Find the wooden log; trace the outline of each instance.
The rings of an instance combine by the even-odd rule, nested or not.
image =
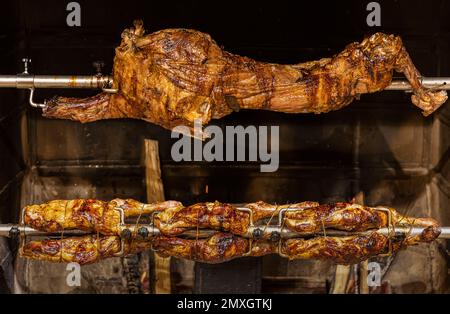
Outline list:
[[[358,273],[352,270],[352,265],[337,265],[336,267],[334,281],[331,291],[332,294],[358,293],[368,293],[367,278],[367,272],[368,264],[367,260],[362,262],[361,262],[358,268]],[[364,195],[362,191],[361,191],[356,194],[352,202],[359,204],[364,205]]]
[[[165,200],[164,191],[161,175],[158,142],[153,140],[145,139],[144,142],[144,156],[143,160],[145,168],[145,175],[147,198],[148,203],[160,202]],[[171,277],[170,273],[171,257],[164,258],[154,253],[154,269],[155,283],[154,292],[157,294],[167,294],[171,293]]]

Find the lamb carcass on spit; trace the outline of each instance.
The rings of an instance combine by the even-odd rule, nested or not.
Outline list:
[[[113,88],[117,90],[117,94],[101,93],[93,97],[81,99],[58,97],[50,101],[44,111],[45,117],[68,119],[84,122],[89,122],[103,119],[126,118],[142,119],[169,129],[179,125],[193,126],[194,119],[201,119],[204,125],[212,119],[218,119],[241,109],[260,109],[291,113],[323,113],[342,108],[350,103],[361,94],[383,90],[390,84],[394,70],[405,75],[413,88],[412,103],[422,109],[424,115],[429,115],[447,100],[446,92],[427,89],[422,86],[418,72],[398,36],[377,33],[359,43],[351,43],[338,55],[316,61],[290,65],[285,65],[260,62],[223,51],[209,35],[190,29],[168,29],[145,35],[142,22],[137,21],[133,27],[122,32],[122,42],[116,49],[113,71]]]

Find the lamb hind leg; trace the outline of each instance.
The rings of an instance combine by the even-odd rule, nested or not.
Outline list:
[[[420,80],[421,76],[419,72],[414,65],[409,55],[403,46],[395,65],[395,70],[404,74],[410,83],[414,93],[411,97],[413,104],[422,109],[424,116],[428,116],[435,111],[444,103],[445,103],[448,97],[446,91],[436,91],[429,89],[424,88]]]
[[[92,97],[84,98],[75,98],[57,97],[49,101],[43,111],[43,117],[62,119],[67,119],[77,121],[84,123],[105,119],[121,118],[126,117],[118,110],[120,106],[115,106],[111,105],[111,102],[113,95],[106,93],[101,93]],[[115,99],[115,101],[126,101],[119,95],[120,99]]]

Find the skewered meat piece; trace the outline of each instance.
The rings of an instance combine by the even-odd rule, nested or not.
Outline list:
[[[349,104],[361,94],[381,91],[390,84],[394,70],[405,75],[413,88],[412,103],[423,110],[423,115],[429,115],[447,100],[447,92],[430,90],[423,87],[418,72],[398,36],[377,33],[359,43],[351,43],[338,55],[316,61],[290,65],[283,65],[260,62],[223,51],[208,34],[186,29],[166,29],[145,36],[142,22],[137,21],[134,28],[126,29],[122,34],[122,42],[116,49],[113,72],[115,94],[102,93],[90,98],[81,99],[58,97],[49,102],[43,114],[47,117],[89,122],[103,119],[124,118],[142,119],[169,129],[179,125],[193,126],[194,119],[201,119],[204,125],[212,119],[218,119],[240,109],[259,109],[293,113],[323,113],[339,109]]]
[[[387,237],[375,232],[366,235],[342,237],[320,237],[309,239],[290,239],[282,242],[281,249],[281,253],[292,260],[297,259],[312,259],[329,260],[341,264],[346,264],[357,263],[368,258],[382,253],[387,250],[388,241]],[[249,250],[249,240],[240,237],[225,233],[218,233],[208,239],[197,240],[163,237],[158,237],[154,246],[158,253],[164,256],[173,256],[208,263],[215,263],[224,262],[234,258],[245,256]],[[248,256],[261,256],[278,252],[278,243],[262,240],[254,241]],[[401,245],[399,245],[395,248],[400,249]]]
[[[62,239],[48,239],[40,241],[31,241],[25,244],[21,252],[22,257],[38,260],[43,260],[51,262],[78,262],[80,265],[93,263],[105,258],[111,257],[120,251],[121,245],[121,239],[117,236],[102,236],[98,237],[94,235],[89,235],[82,237],[70,237]]]
[[[201,203],[190,206],[184,207],[171,208],[155,215],[154,222],[156,227],[165,235],[172,236],[180,234],[189,229],[196,228],[208,228],[226,231],[236,234],[244,234],[249,225],[249,214],[238,211],[233,205],[216,202],[214,203]]]
[[[391,246],[391,252],[395,252],[408,246],[415,245],[421,242],[431,242],[439,236],[441,230],[436,226],[431,226],[424,229],[422,233],[416,236],[394,237],[390,238],[391,244],[388,237],[375,231],[362,235],[339,237],[327,237],[323,236],[305,240],[303,239],[289,239],[283,242],[282,252],[291,259],[309,259],[330,260],[338,264],[355,264],[374,256],[380,255],[389,251],[389,246]]]
[[[301,210],[287,211],[285,214],[285,226],[294,231],[304,233],[315,233],[319,232],[325,228],[348,231],[361,231],[386,227],[388,224],[388,216],[386,211],[381,211],[374,207],[370,207],[357,204],[339,202],[341,203],[318,205],[320,204],[308,204],[308,207]],[[437,225],[436,219],[428,218],[420,218],[410,217],[402,215],[392,208],[388,208],[391,215],[392,223],[397,226],[413,225],[423,227],[433,226]]]
[[[216,234],[207,239],[184,239],[173,237],[157,237],[154,241],[154,248],[161,256],[172,256],[208,263],[219,263],[228,261],[235,258],[243,256],[247,252],[249,244],[249,240],[229,233],[216,233]]]
[[[121,238],[118,236],[113,236],[95,235],[93,234],[80,237],[70,237],[59,239],[47,239],[39,241],[31,241],[25,244],[21,251],[21,256],[27,258],[38,260],[43,260],[51,262],[76,262],[81,265],[94,263],[106,258],[115,256],[121,252]],[[123,256],[144,251],[151,248],[151,242],[134,239],[131,241],[126,241],[123,252]]]
[[[367,235],[363,235],[342,237],[319,237],[307,240],[299,239],[290,239],[283,243],[283,253],[287,255],[291,259],[311,259],[330,260],[340,264],[348,264],[357,263],[387,251],[388,249],[388,238],[376,232],[373,232]]]
[[[125,217],[130,217],[149,214],[155,211],[167,210],[172,207],[182,206],[180,202],[172,201],[162,202],[154,204],[145,204],[129,199],[116,199],[109,202],[89,199],[76,199],[74,200],[54,200],[43,204],[26,206],[24,209],[24,223],[32,228],[48,232],[60,232],[66,230],[83,230],[97,232],[106,235],[119,235],[120,213],[116,208],[122,209]]]

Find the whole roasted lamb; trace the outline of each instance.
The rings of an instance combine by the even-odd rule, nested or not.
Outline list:
[[[136,21],[134,27],[122,32],[122,42],[116,49],[113,72],[113,89],[118,91],[114,94],[103,92],[93,97],[81,99],[58,97],[50,101],[44,111],[45,117],[68,119],[84,122],[89,122],[103,119],[126,118],[142,119],[169,129],[179,125],[193,126],[193,121],[200,118],[205,125],[212,119],[218,119],[241,109],[259,109],[293,113],[323,113],[342,108],[350,103],[361,94],[383,90],[390,84],[394,70],[405,75],[413,88],[412,103],[423,110],[423,115],[429,115],[447,100],[447,92],[426,89],[421,85],[420,74],[414,65],[398,36],[377,33],[359,43],[351,43],[340,53],[332,57],[310,62],[288,65],[265,63],[232,54],[221,49],[209,35],[190,29],[168,29],[145,35],[142,21]]]

